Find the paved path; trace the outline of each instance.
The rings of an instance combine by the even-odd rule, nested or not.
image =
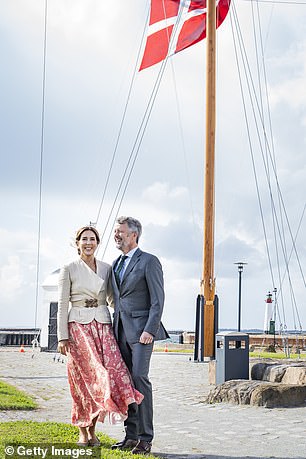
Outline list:
[[[208,365],[204,363],[195,363],[189,360],[190,356],[170,353],[154,353],[152,358],[151,379],[154,390],[155,420],[155,438],[152,452],[169,459],[211,459],[248,458],[252,459],[265,458],[297,459],[306,458],[306,408],[272,409],[224,404],[208,405],[202,402],[204,397],[210,390],[208,383]],[[23,355],[16,349],[0,348],[0,378],[21,388],[29,393],[34,394],[40,405],[38,410],[31,412],[0,412],[0,421],[22,419],[44,421],[70,422],[70,397],[66,375],[66,364],[53,359],[54,355],[49,353],[36,353],[32,359],[32,351],[28,348]],[[122,426],[114,426],[99,424],[99,430],[115,438],[122,439],[124,435]]]

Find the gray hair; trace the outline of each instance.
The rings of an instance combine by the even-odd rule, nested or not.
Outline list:
[[[136,243],[137,241],[137,244],[142,233],[142,226],[140,222],[136,219],[132,217],[120,216],[122,217],[118,217],[116,221],[117,224],[124,224],[126,223],[128,227],[131,232],[135,232],[137,235]]]

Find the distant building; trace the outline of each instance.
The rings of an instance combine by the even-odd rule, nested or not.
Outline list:
[[[57,351],[57,321],[58,299],[58,278],[60,270],[61,269],[57,269],[48,276],[44,281],[42,285],[44,292],[43,298],[42,313],[42,317],[43,321],[41,330],[40,343],[42,350]]]

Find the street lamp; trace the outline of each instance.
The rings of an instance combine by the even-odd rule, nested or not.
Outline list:
[[[241,281],[243,269],[244,264],[245,265],[247,265],[247,263],[243,262],[237,262],[233,264],[235,264],[238,266],[239,282],[239,286],[238,305],[238,332],[242,331],[241,330]]]
[[[275,286],[273,290],[274,296],[274,349],[276,352],[276,316],[277,298],[277,289]]]

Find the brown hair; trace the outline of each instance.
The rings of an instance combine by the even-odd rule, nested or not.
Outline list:
[[[85,227],[81,227],[76,233],[75,240],[76,243],[79,242],[84,231],[91,231],[95,234],[97,243],[99,244],[100,242],[100,237],[99,233],[95,227],[89,226],[83,226]],[[78,250],[78,254],[80,254],[79,248]]]

